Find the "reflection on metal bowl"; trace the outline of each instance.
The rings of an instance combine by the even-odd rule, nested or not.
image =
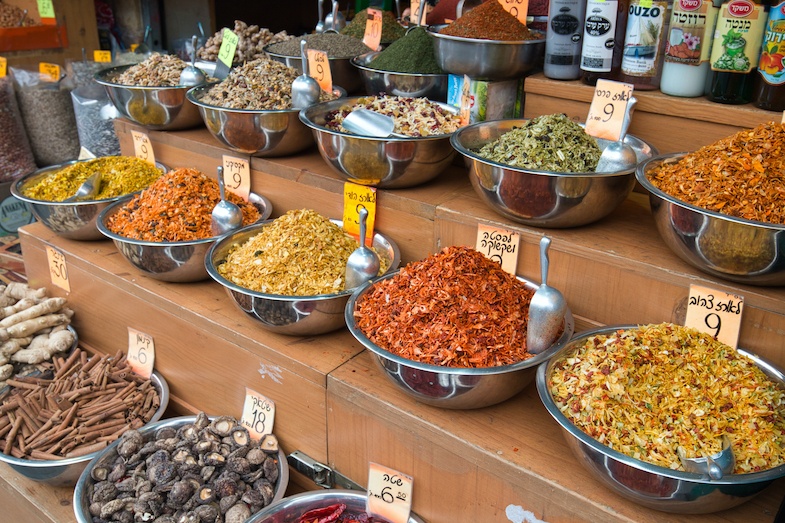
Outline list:
[[[370,62],[380,54],[379,52],[370,52],[352,59],[351,63],[359,70],[364,82],[366,95],[375,95],[383,93],[396,96],[413,97],[425,97],[433,101],[447,102],[448,84],[448,77],[447,73],[437,74],[425,74],[393,72],[376,69],[370,66]]]
[[[352,94],[359,92],[362,88],[362,81],[359,72],[350,62],[351,58],[328,58],[333,83],[342,87],[347,93]],[[302,72],[302,61],[299,52],[296,57],[292,57],[270,52],[267,45],[264,52],[271,58],[297,70],[301,74]]]

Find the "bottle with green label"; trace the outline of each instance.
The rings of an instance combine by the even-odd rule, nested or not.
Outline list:
[[[771,7],[767,21],[761,53],[756,71],[754,89],[754,105],[763,109],[775,111],[785,111],[785,0]]]

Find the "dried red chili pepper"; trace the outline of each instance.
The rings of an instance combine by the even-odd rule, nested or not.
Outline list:
[[[329,523],[337,521],[346,508],[346,505],[339,503],[311,510],[301,515],[298,521],[300,523]]]

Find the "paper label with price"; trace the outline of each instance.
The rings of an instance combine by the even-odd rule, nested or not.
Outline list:
[[[498,0],[504,9],[519,20],[523,25],[527,25],[528,4],[528,0]]]
[[[322,90],[328,92],[333,92],[331,70],[327,53],[324,51],[313,49],[307,49],[308,69],[309,75],[316,80]]]
[[[94,50],[94,61],[102,63],[108,63],[112,61],[111,51],[105,50]]]
[[[343,227],[345,231],[359,241],[359,211],[363,207],[368,211],[368,215],[366,219],[366,238],[372,239],[374,234],[374,229],[376,209],[376,188],[346,182],[344,185]]]
[[[223,172],[225,187],[226,189],[248,201],[250,196],[251,186],[251,179],[249,163],[248,159],[225,155],[223,155]]]
[[[380,517],[392,523],[407,523],[411,510],[413,478],[387,467],[370,462],[366,509],[369,515]]]
[[[152,145],[147,134],[140,131],[132,130],[131,132],[134,146],[135,156],[139,158],[147,161],[155,165],[155,157]]]
[[[37,0],[37,5],[39,16],[40,18],[45,19],[55,19],[55,12],[52,0]],[[45,23],[44,20],[42,20],[42,23]]]
[[[70,292],[70,286],[67,266],[65,257],[63,253],[51,246],[47,246],[46,249],[48,263],[51,283],[59,287],[67,292]]]
[[[252,439],[259,440],[268,434],[272,434],[273,430],[275,414],[275,405],[273,401],[261,394],[246,387],[246,393],[241,420],[241,424],[247,428]]]
[[[222,42],[218,54],[218,58],[213,76],[223,80],[228,76],[229,72],[232,67],[237,46],[239,42],[239,36],[229,29],[225,27],[222,36]]]
[[[5,77],[7,74],[7,59],[4,57],[0,57],[0,78]]]
[[[367,8],[367,20],[363,39],[363,43],[370,48],[374,50],[378,50],[381,41],[382,25],[382,11],[375,8]]]
[[[146,378],[150,378],[153,372],[155,356],[155,352],[154,341],[152,336],[128,327],[128,344],[127,359],[130,366],[136,373]]]
[[[743,308],[743,297],[702,286],[690,285],[690,289],[685,322],[685,327],[691,327],[714,337],[719,341],[734,348],[737,348]]]
[[[56,64],[51,63],[39,62],[39,73],[44,79],[57,82],[60,78],[60,66]]]
[[[619,141],[627,105],[633,93],[633,85],[625,83],[601,79],[597,82],[585,126],[586,133],[594,137],[615,141]]]
[[[425,4],[420,0],[411,0],[410,5],[410,12],[409,16],[410,26],[419,24],[420,16],[420,7]]]
[[[520,238],[520,234],[515,232],[492,227],[482,224],[478,224],[478,230],[476,242],[476,250],[484,254],[487,258],[500,264],[503,270],[513,275],[516,275]]]

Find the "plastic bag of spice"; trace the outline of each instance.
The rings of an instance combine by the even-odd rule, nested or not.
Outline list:
[[[92,84],[83,85],[71,91],[71,95],[76,122],[80,146],[84,148],[96,157],[120,155],[120,147],[118,138],[115,131],[114,120],[119,114],[103,86],[93,82]]]
[[[6,182],[20,177],[35,170],[36,166],[17,103],[12,80],[10,76],[0,77],[0,182]]]
[[[74,112],[69,89],[59,81],[49,81],[37,72],[16,68],[10,68],[14,82],[18,103],[35,161],[41,167],[58,164],[78,158],[80,147]]]

